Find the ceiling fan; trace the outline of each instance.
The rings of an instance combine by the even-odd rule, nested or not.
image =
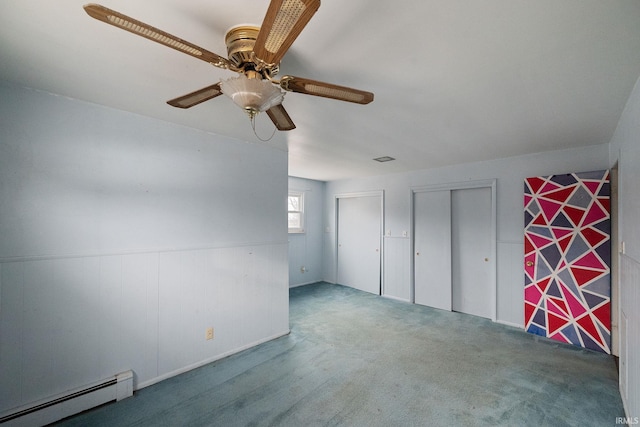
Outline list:
[[[279,71],[280,61],[320,6],[320,0],[271,0],[261,27],[244,25],[231,28],[225,36],[228,58],[225,58],[149,25],[97,4],[87,4],[83,8],[91,17],[205,61],[216,67],[240,73],[239,77],[231,78],[168,101],[171,106],[186,109],[223,94],[227,95],[248,114],[253,124],[256,115],[265,111],[278,130],[285,131],[295,129],[295,125],[282,105],[285,91],[306,94],[361,104],[367,104],[373,101],[373,93],[304,78],[286,75],[277,80],[273,78]]]

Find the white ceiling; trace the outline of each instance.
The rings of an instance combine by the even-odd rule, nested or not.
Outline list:
[[[322,0],[321,7],[281,63],[281,72],[375,92],[375,102],[364,106],[293,93],[286,94],[284,105],[298,128],[289,132],[278,132],[269,144],[289,151],[289,175],[326,180],[405,171],[609,142],[627,98],[640,74],[640,0],[402,0]],[[82,8],[83,0],[6,0],[0,6],[0,78],[5,81],[148,116],[259,144],[246,115],[226,97],[220,97],[184,111],[168,106],[165,101],[233,76],[232,72],[218,69],[194,58],[90,18]],[[224,37],[227,28],[244,23],[261,24],[269,0],[100,0],[104,5],[226,57]],[[258,134],[268,138],[274,127],[264,114],[257,119]],[[394,162],[378,163],[371,160],[384,154],[397,158]]]

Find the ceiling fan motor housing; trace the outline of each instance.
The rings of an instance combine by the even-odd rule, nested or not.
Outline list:
[[[231,63],[241,71],[255,69],[255,58],[253,52],[254,46],[261,27],[246,25],[242,25],[231,28],[227,33],[225,37],[225,41],[227,48],[228,58]],[[270,75],[276,75],[279,69],[278,64],[268,70]]]

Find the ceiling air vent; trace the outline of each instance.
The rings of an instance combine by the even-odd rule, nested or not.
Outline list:
[[[387,162],[395,160],[395,158],[388,156],[385,156],[381,157],[375,158],[372,160],[379,162]]]

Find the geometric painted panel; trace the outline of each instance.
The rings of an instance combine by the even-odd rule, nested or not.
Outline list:
[[[610,236],[610,194],[609,171],[590,172],[526,178],[524,188],[525,235],[524,239],[525,283],[524,296],[525,328],[528,332],[596,351],[610,353],[611,339],[611,294],[610,271],[611,259]]]

